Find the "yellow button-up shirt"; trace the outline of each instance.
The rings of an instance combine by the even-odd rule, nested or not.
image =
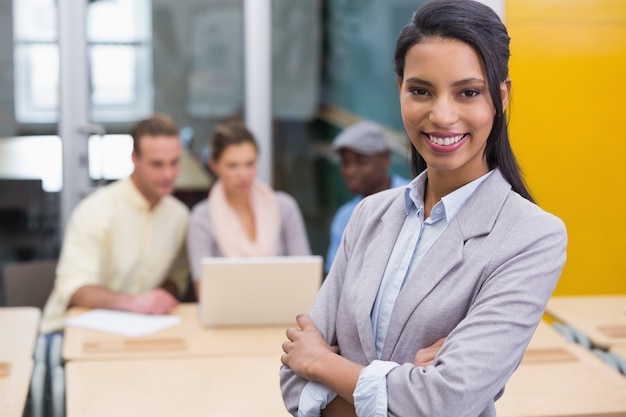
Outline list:
[[[102,188],[86,198],[76,207],[69,220],[57,269],[55,285],[44,309],[41,329],[44,333],[62,329],[68,304],[75,291],[86,285],[100,286],[113,292],[136,294],[159,287],[167,280],[174,282],[181,294],[185,291],[189,271],[185,246],[189,215],[188,209],[183,203],[171,196],[164,197],[152,210],[148,202],[137,189],[131,179],[127,178]]]

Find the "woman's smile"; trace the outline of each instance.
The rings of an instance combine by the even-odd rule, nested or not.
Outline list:
[[[469,134],[458,134],[452,133],[448,134],[432,133],[424,133],[432,149],[437,152],[452,152],[456,150],[463,145],[464,142],[469,139]]]

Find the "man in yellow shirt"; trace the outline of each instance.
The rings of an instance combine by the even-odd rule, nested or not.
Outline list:
[[[66,309],[73,306],[111,309],[150,314],[165,314],[178,304],[176,297],[183,294],[187,286],[188,268],[185,246],[189,212],[184,204],[171,196],[179,169],[181,146],[176,125],[168,116],[158,114],[136,124],[131,131],[134,148],[132,154],[134,169],[132,175],[98,190],[80,202],[69,219],[57,268],[55,285],[44,309],[41,331],[45,333],[63,330]]]

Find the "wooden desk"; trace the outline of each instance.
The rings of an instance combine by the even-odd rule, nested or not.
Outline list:
[[[0,358],[0,363],[9,363],[8,375],[4,372],[0,372],[0,416],[5,417],[22,417],[29,389],[34,362],[32,358],[24,357],[7,361]],[[3,344],[5,339],[3,337]]]
[[[0,307],[0,417],[22,417],[30,385],[34,364],[33,355],[41,313],[40,309],[33,307]]]
[[[539,324],[529,344],[528,349],[532,349],[553,348],[568,345],[568,341],[555,329],[548,323],[542,320]]]
[[[171,314],[181,315],[181,324],[147,336],[135,338],[72,327],[67,327],[65,331],[63,356],[66,361],[81,360],[145,358],[159,358],[223,356],[265,354],[278,354],[282,352],[281,345],[286,340],[285,331],[287,326],[266,327],[206,328],[200,324],[196,303],[185,303],[178,306]],[[88,311],[87,309],[72,309],[69,314],[77,314]]]
[[[611,347],[610,351],[615,354],[626,360],[626,346],[615,346]]]
[[[539,324],[525,352],[522,364],[553,362],[566,359],[571,359],[571,354],[563,348],[569,345],[569,342],[556,330],[548,323],[542,320]]]
[[[507,384],[504,395],[495,403],[498,417],[557,417],[626,416],[626,378],[603,363],[590,352],[579,345],[570,344],[559,348],[570,354],[570,359],[564,358],[550,362],[523,362]]]
[[[587,336],[592,344],[600,348],[607,349],[615,345],[626,345],[626,295],[604,295],[600,296],[555,296],[550,299],[545,312],[557,320],[576,328]]]
[[[32,358],[38,331],[39,322],[41,317],[41,311],[35,307],[0,307],[0,361],[8,359],[23,359]]]
[[[145,415],[153,417],[169,417],[178,415],[188,417],[227,416],[237,417],[242,416],[276,417],[289,415],[283,405],[279,387],[280,356],[277,354],[239,357],[225,357],[140,360],[134,361],[74,361],[66,364],[66,376],[67,386],[66,407],[67,417],[133,417]]]

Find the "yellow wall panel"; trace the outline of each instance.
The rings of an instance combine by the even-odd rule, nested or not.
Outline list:
[[[513,82],[510,128],[513,147],[519,158],[532,192],[540,205],[563,219],[569,232],[568,260],[556,294],[583,294],[626,293],[626,114],[626,20],[598,22],[598,16],[626,16],[626,1],[547,1],[508,0],[506,12],[507,26],[512,39],[511,75]],[[580,9],[572,6],[584,3]]]
[[[510,0],[506,2],[507,18],[509,22],[510,18],[540,20],[551,22],[563,21],[570,22],[583,20],[587,22],[603,20],[606,21],[617,21],[626,19],[626,1],[622,0]]]

